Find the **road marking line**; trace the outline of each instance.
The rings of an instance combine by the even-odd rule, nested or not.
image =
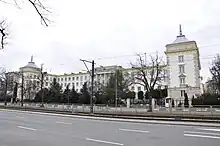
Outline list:
[[[220,139],[220,137],[215,136],[201,135],[188,134],[184,134],[184,136],[190,137],[194,137],[205,138],[218,139]]]
[[[35,131],[36,131],[36,129],[27,127],[20,126],[16,126],[19,128],[28,130]]]
[[[145,133],[149,133],[149,131],[138,130],[130,129],[123,129],[119,128],[121,129],[117,129],[121,131],[134,132]]]
[[[201,128],[199,128],[199,130],[203,130],[210,131],[220,132],[220,129],[213,129],[215,128],[211,129]]]
[[[61,124],[71,125],[73,123],[62,122],[56,121],[56,123]]]
[[[87,141],[91,141],[96,142],[109,144],[114,145],[120,145],[120,146],[124,145],[124,144],[113,142],[100,140],[88,138],[86,138]]]
[[[218,133],[214,133],[202,132],[188,131],[184,131],[184,133],[198,134],[211,135],[215,135],[220,136],[220,134]]]

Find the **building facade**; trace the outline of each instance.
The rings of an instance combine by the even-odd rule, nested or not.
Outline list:
[[[166,66],[163,66],[164,70],[165,77],[156,88],[168,88],[168,96],[174,99],[178,100],[182,100],[185,92],[187,93],[190,99],[194,95],[200,94],[200,70],[201,68],[199,54],[199,49],[195,41],[189,41],[186,36],[182,34],[181,25],[180,27],[180,31],[175,41],[171,43],[166,45],[166,49],[165,53],[167,57],[167,62]],[[68,84],[70,88],[74,87],[77,92],[79,92],[85,82],[90,83],[91,79],[89,72],[80,72],[74,73],[60,75],[50,74],[45,74],[43,81],[44,88],[49,88],[54,78],[61,86],[63,90],[64,90]],[[27,98],[33,98],[35,94],[40,88],[40,81],[42,78],[41,74],[42,72],[42,68],[37,67],[33,61],[33,56],[26,66],[20,68],[20,72],[22,72],[24,76],[25,87],[31,90],[32,95],[31,93],[30,97],[24,97]],[[131,74],[136,70],[133,68],[124,68],[120,66],[115,65],[115,66],[103,66],[95,68],[95,78],[94,80],[96,88],[99,85],[106,85],[108,81],[110,76],[115,73],[116,70],[121,70],[122,72]],[[145,91],[145,87],[137,84],[132,84],[129,89],[136,92],[141,91]]]
[[[200,87],[201,83],[200,82],[201,78],[200,73],[201,67],[200,62],[199,49],[196,42],[194,41],[190,41],[182,34],[181,25],[180,27],[180,32],[175,41],[171,43],[166,45],[166,49],[165,53],[167,57],[167,64],[169,80],[168,81],[168,96],[172,98],[173,99],[180,100],[184,100],[184,93],[187,93],[189,97],[190,98],[201,93]]]

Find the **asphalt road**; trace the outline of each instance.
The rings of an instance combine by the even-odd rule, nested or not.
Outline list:
[[[171,125],[148,124],[142,123],[120,122],[86,119],[55,116],[46,115],[32,114],[18,112],[0,111],[0,146],[118,146],[122,145],[127,146],[210,146],[220,146],[220,128],[210,127],[189,126]]]

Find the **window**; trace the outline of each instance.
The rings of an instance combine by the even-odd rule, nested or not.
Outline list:
[[[185,90],[181,90],[181,97],[183,97],[185,93]]]
[[[63,81],[63,78],[61,78],[61,81]]]
[[[48,80],[48,77],[46,77],[46,80]]]
[[[48,86],[48,82],[46,82],[46,86]]]
[[[84,79],[87,80],[87,76],[85,76]]]
[[[77,82],[76,85],[77,86],[80,84]]]
[[[75,79],[75,77],[72,77],[73,82]]]
[[[75,86],[73,82],[72,85],[73,88]]]
[[[185,84],[185,77],[181,77],[179,78],[180,80],[180,84]]]
[[[81,82],[80,85],[83,85],[83,82]]]
[[[183,65],[179,65],[179,73],[185,73],[185,66]]]
[[[83,76],[80,76],[80,81],[84,80],[83,79]]]
[[[76,77],[77,82],[79,79],[79,77]]]
[[[63,87],[63,83],[61,83],[61,87]]]
[[[58,78],[58,83],[60,80],[60,78]]]
[[[34,78],[36,78],[36,75],[34,75]]]
[[[65,81],[67,81],[67,78],[65,76]]]
[[[169,57],[167,57],[167,65],[171,64],[170,63]]]
[[[69,77],[69,82],[71,79],[71,77]]]
[[[131,90],[134,91],[134,86],[133,87],[132,85]]]
[[[138,90],[139,91],[141,91],[141,87],[139,85]]]
[[[184,56],[182,55],[180,56],[178,56],[178,61],[180,62],[184,62]]]

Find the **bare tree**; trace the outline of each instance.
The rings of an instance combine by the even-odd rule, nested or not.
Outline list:
[[[217,91],[220,93],[220,55],[218,54],[213,61],[213,65],[211,66],[210,71],[212,75],[212,78],[209,82],[216,90]]]
[[[156,85],[161,85],[161,82],[164,77],[164,65],[162,59],[157,54],[154,56],[149,55],[150,59],[149,61],[146,60],[146,56],[143,56],[139,54],[137,60],[135,64],[131,63],[132,68],[136,69],[132,72],[132,83],[134,84],[138,84],[144,86],[146,90],[149,94],[149,112],[152,112],[152,96],[151,94],[153,90],[154,90]]]
[[[7,73],[5,68],[1,67],[0,70],[0,84],[2,88],[1,88],[3,92],[3,96],[5,104],[6,106],[7,104],[7,97],[9,87],[10,89],[14,87],[10,87],[13,86],[13,81],[12,84],[9,82],[10,78],[10,73]],[[13,92],[12,90],[11,93]]]
[[[41,24],[46,26],[47,27],[51,21],[49,20],[48,16],[51,12],[48,7],[45,6],[42,2],[42,0],[26,0],[23,2],[27,2],[31,4],[31,5],[39,16],[41,20]],[[0,35],[1,39],[0,40],[1,44],[0,49],[4,49],[4,46],[6,45],[6,41],[8,34],[8,30],[6,29],[8,29],[7,25],[6,20],[0,20]],[[16,6],[17,8],[21,8],[19,3],[24,1],[20,0],[0,0],[0,2],[7,4],[11,4]]]

